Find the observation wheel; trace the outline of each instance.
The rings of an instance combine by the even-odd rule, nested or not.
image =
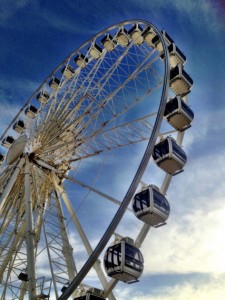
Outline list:
[[[182,171],[186,161],[186,156],[181,146],[185,130],[189,128],[194,115],[187,103],[187,96],[193,83],[190,77],[183,68],[186,58],[165,31],[160,31],[151,23],[139,20],[131,20],[114,25],[100,32],[86,42],[69,56],[52,72],[24,105],[1,136],[0,159],[0,300],[29,299],[78,299],[82,300],[119,299],[114,292],[117,284],[137,282],[143,271],[144,253],[140,253],[140,248],[151,226],[158,227],[164,225],[169,215],[169,204],[165,195],[172,177]],[[160,183],[157,188],[148,176],[149,169],[153,169],[155,174],[159,173]]]

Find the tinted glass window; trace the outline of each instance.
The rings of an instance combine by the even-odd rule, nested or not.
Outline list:
[[[135,195],[133,206],[134,211],[136,212],[150,206],[149,191],[149,189],[147,189]]]
[[[79,296],[81,297],[77,297],[73,300],[86,300],[86,296]]]
[[[180,146],[179,146],[172,140],[173,153],[178,157],[185,162],[186,162],[187,158],[185,153],[181,148]]]
[[[179,76],[179,67],[177,66],[171,70],[170,73],[170,79],[172,79],[176,77],[178,74]]]
[[[191,83],[189,84],[193,84],[193,81],[191,77],[183,70],[182,71],[182,75]]]
[[[174,42],[170,36],[165,32],[164,35],[169,42],[172,43]]]
[[[155,145],[153,153],[153,158],[156,159],[161,157],[169,153],[169,147],[167,139],[162,142],[156,145]]]
[[[171,52],[176,53],[183,58],[184,61],[186,61],[186,57],[175,44],[170,44],[168,48],[170,54]]]
[[[153,190],[154,204],[154,206],[160,210],[162,210],[164,212],[168,212],[170,211],[170,207],[168,202],[167,200],[162,194],[155,190]]]
[[[127,244],[125,246],[125,265],[130,268],[140,271],[143,269],[143,258],[141,253],[138,248],[135,247],[131,245]]]
[[[95,295],[90,295],[90,296],[89,300],[103,300],[104,298],[99,297]]]
[[[117,244],[117,245],[110,247],[108,249],[105,255],[104,261],[106,269],[111,268],[115,268],[113,267],[120,266],[121,264],[121,244]]]
[[[186,103],[182,101],[181,104],[183,110],[193,119],[194,118],[194,114],[192,110],[190,108]]]
[[[31,105],[29,108],[32,112],[36,113],[37,112],[37,108]]]
[[[165,116],[171,113],[172,112],[174,112],[178,107],[178,103],[177,98],[175,98],[171,99],[169,102],[167,102],[164,115]]]
[[[186,56],[182,53],[178,47],[176,47],[176,52],[182,57],[184,61],[186,60]]]

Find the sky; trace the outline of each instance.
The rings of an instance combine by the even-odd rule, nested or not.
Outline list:
[[[141,249],[145,259],[145,269],[139,283],[131,285],[119,285],[116,290],[117,300],[176,300],[224,300],[225,288],[225,241],[224,237],[225,217],[224,195],[225,191],[225,165],[224,161],[225,153],[224,124],[225,106],[224,96],[225,92],[225,59],[224,55],[225,43],[224,37],[225,23],[225,4],[223,0],[192,0],[188,1],[140,0],[106,1],[100,0],[91,1],[85,0],[64,1],[40,0],[0,0],[0,131],[2,132],[6,126],[19,109],[52,71],[71,53],[87,40],[100,31],[109,26],[125,20],[138,19],[149,21],[159,28],[167,31],[187,57],[185,68],[195,82],[189,97],[189,103],[196,116],[191,128],[186,132],[183,146],[188,156],[188,162],[183,173],[173,178],[168,190],[167,197],[171,204],[172,210],[167,226],[151,230]],[[120,178],[126,175],[122,172]]]

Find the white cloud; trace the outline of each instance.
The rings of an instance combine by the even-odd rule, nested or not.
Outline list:
[[[0,125],[0,129],[1,135],[28,99],[34,92],[38,87],[38,83],[28,79],[24,78],[12,78],[8,80],[2,76],[0,76],[0,121],[1,119]],[[11,132],[7,133],[14,135],[15,132]]]
[[[218,274],[225,271],[225,263],[223,257],[225,250],[225,242],[223,238],[223,229],[225,225],[224,217],[225,213],[225,210],[213,209],[209,213],[199,210],[194,211],[193,213],[182,217],[182,223],[176,223],[176,220],[172,221],[166,228],[156,229],[152,229],[152,231],[143,245],[142,250],[145,260],[145,274],[164,273],[191,273],[195,272],[206,273],[213,273]]]
[[[202,22],[204,22],[207,27],[211,30],[215,32],[222,28],[223,25],[222,22],[218,22],[218,11],[219,13],[218,6],[217,6],[210,1],[207,1],[202,0],[198,1],[173,1],[172,3],[176,9],[182,11],[182,13],[186,12],[193,23],[197,26],[202,26]],[[210,21],[210,25],[209,27],[209,23]]]
[[[167,6],[165,6],[165,1],[161,0],[162,1],[156,1],[150,4],[148,8],[162,10],[162,7],[171,7],[171,11],[173,9],[181,13],[181,16],[185,15],[188,16],[193,25],[199,28],[205,25],[209,30],[216,32],[224,27],[224,23],[220,22],[218,18],[219,12],[219,4],[218,6],[214,3],[208,0],[188,1],[167,1]],[[146,5],[146,1],[140,1],[145,5]],[[221,20],[222,22],[222,17]]]
[[[225,211],[224,202],[225,186],[224,182],[225,172],[225,168],[223,162],[224,153],[220,157],[208,156],[191,162],[185,173],[172,179],[167,198],[171,205],[171,214],[166,227],[151,230],[149,235],[145,241],[142,250],[145,260],[145,274],[164,273],[190,273],[195,272],[220,274],[225,271],[225,263],[223,256],[225,249],[225,241],[223,237],[223,230],[225,226]]]
[[[21,78],[11,77],[7,78],[2,75],[1,77],[0,75],[0,87],[1,85],[0,94],[0,99],[6,100],[9,101],[14,97],[14,101],[15,101],[15,97],[21,97],[21,93],[22,95],[24,94],[29,96],[39,87],[40,83],[29,79],[27,78]],[[19,98],[18,101],[20,100]]]
[[[180,285],[178,284],[172,287],[160,287],[156,292],[154,289],[154,294],[150,292],[149,294],[138,292],[139,288],[135,291],[131,291],[131,289],[124,287],[118,294],[118,299],[121,300],[129,299],[132,300],[180,300],[222,300],[224,299],[225,290],[224,281],[225,277],[224,274],[220,277],[212,277],[209,281],[205,282],[196,282],[196,284],[185,283]]]

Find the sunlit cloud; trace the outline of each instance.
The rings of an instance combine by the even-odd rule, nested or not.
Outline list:
[[[220,300],[224,299],[225,290],[224,281],[225,277],[224,274],[220,277],[212,277],[207,281],[199,281],[194,284],[187,283],[181,284],[177,284],[171,287],[161,287],[152,291],[148,293],[144,293],[137,288],[137,290],[132,290],[131,288],[125,287],[119,291],[119,299],[122,300],[128,299],[133,300],[175,300],[173,299],[182,300],[190,300],[188,299],[197,300]]]
[[[188,169],[185,173],[184,177],[175,177],[170,186],[167,199],[171,202],[171,214],[166,227],[151,230],[149,235],[145,241],[142,249],[145,259],[145,274],[164,273],[186,273],[197,272],[219,274],[225,272],[225,263],[223,258],[223,254],[225,250],[225,242],[223,238],[223,229],[225,225],[224,217],[225,213],[224,201],[225,185],[222,179],[225,175],[225,168],[223,164],[223,159],[225,153],[220,157],[215,158],[214,156],[203,157],[197,161],[191,161]],[[218,165],[220,167],[218,173]]]

